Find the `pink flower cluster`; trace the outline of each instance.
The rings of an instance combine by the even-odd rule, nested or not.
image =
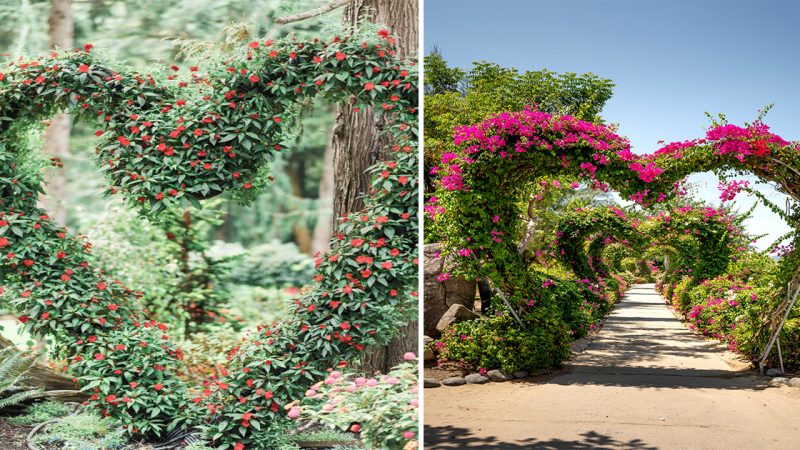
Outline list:
[[[747,127],[742,127],[730,124],[722,125],[710,129],[706,135],[706,139],[712,142],[716,155],[732,155],[741,162],[747,156],[753,155],[761,157],[768,156],[772,153],[769,145],[788,146],[789,142],[769,131],[769,127],[763,123],[757,122]]]
[[[721,181],[718,185],[718,189],[721,191],[720,195],[720,199],[724,202],[730,201],[734,200],[737,194],[743,189],[749,186],[749,181],[743,180],[733,180],[726,183]]]

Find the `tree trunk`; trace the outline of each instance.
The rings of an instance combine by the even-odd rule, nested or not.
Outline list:
[[[386,139],[378,137],[381,125],[374,120],[372,108],[367,108],[355,114],[350,106],[339,106],[332,139],[334,179],[333,219],[362,209],[364,205],[361,197],[369,190],[369,178],[364,171],[379,158],[381,149],[387,145]],[[411,56],[418,52],[418,2],[414,0],[355,0],[343,10],[343,25],[346,30],[353,30],[365,19],[384,25],[398,38],[398,55]],[[401,329],[399,335],[385,347],[375,347],[366,349],[362,357],[362,370],[366,372],[381,371],[386,372],[389,368],[402,362],[404,353],[418,350],[418,326],[415,320]]]
[[[31,369],[28,373],[26,384],[30,386],[40,388],[46,391],[76,391],[78,388],[77,384],[72,381],[72,379],[63,374],[56,371],[43,362],[38,361]],[[0,349],[9,348],[16,348],[12,342],[4,337],[0,335]],[[86,395],[76,394],[83,399]]]
[[[53,117],[45,133],[44,140],[45,151],[52,159],[54,163],[46,194],[41,199],[43,207],[58,224],[65,225],[67,220],[66,201],[68,196],[67,173],[61,162],[69,155],[71,123],[70,115],[61,113]],[[74,45],[74,35],[72,11],[71,6],[73,0],[52,0],[48,22],[49,26],[49,43],[51,48],[71,49]]]
[[[325,251],[329,249],[329,243],[332,231],[330,218],[331,214],[333,191],[333,182],[334,174],[333,159],[332,132],[329,137],[324,156],[323,166],[318,195],[319,203],[318,219],[314,229],[311,252],[314,254]]]
[[[304,198],[305,166],[301,156],[289,160],[286,165],[285,171],[289,178],[292,191],[292,195],[298,198]],[[293,229],[294,238],[299,250],[304,253],[312,256],[312,232],[303,220],[296,218],[294,222]],[[285,212],[289,215],[298,211],[296,206],[294,210],[289,209]]]

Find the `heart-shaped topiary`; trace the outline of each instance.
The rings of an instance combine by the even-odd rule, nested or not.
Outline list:
[[[161,435],[174,427],[204,426],[209,437],[224,448],[274,448],[287,419],[284,408],[330,368],[356,358],[364,346],[386,342],[404,321],[415,315],[417,276],[417,76],[414,63],[396,58],[393,37],[383,30],[330,40],[254,42],[227,59],[210,64],[207,74],[191,67],[189,77],[159,76],[111,69],[95,58],[89,45],[79,51],[12,63],[0,75],[0,248],[5,254],[0,263],[0,278],[29,332],[53,336],[67,369],[92,396],[90,403],[137,435]],[[66,109],[80,119],[97,121],[100,141],[96,158],[109,182],[108,193],[119,194],[146,215],[154,216],[169,206],[199,206],[202,200],[227,191],[246,204],[264,187],[270,155],[286,146],[286,125],[293,120],[301,103],[318,95],[356,108],[371,104],[387,120],[385,131],[393,137],[389,157],[368,169],[373,183],[363,212],[341,219],[329,253],[318,259],[314,286],[295,302],[297,309],[283,322],[260,330],[231,355],[227,378],[209,381],[203,386],[188,386],[174,374],[183,353],[169,340],[167,326],[148,319],[140,307],[141,293],[122,285],[93,264],[89,242],[60,228],[37,206],[37,196],[42,191],[41,154],[28,145],[41,120]]]

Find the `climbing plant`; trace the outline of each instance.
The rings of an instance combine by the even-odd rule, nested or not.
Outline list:
[[[708,131],[705,139],[669,144],[651,155],[634,155],[627,140],[619,136],[609,127],[578,120],[569,116],[556,116],[528,109],[518,112],[497,114],[476,125],[455,128],[454,138],[459,152],[444,153],[440,166],[435,169],[438,175],[437,189],[425,208],[432,220],[431,228],[449,252],[459,256],[459,273],[471,278],[489,277],[513,296],[525,274],[525,265],[516,248],[523,230],[519,206],[539,179],[560,176],[581,180],[599,190],[613,189],[644,206],[662,203],[675,195],[677,183],[693,172],[710,170],[748,172],[775,183],[796,201],[800,198],[797,188],[800,178],[800,154],[798,147],[773,134],[760,122],[744,127],[726,124],[716,125]]]
[[[395,40],[387,31],[367,27],[359,35],[302,41],[291,39],[252,41],[247,47],[203,68],[191,67],[188,75],[150,74],[109,66],[94,56],[90,44],[80,50],[13,62],[0,71],[0,247],[5,254],[0,265],[0,277],[28,332],[53,335],[66,368],[92,396],[88,403],[119,422],[129,433],[147,436],[162,435],[171,428],[201,426],[219,448],[273,448],[280,445],[288,419],[284,408],[330,368],[352,362],[367,345],[386,342],[401,323],[413,317],[416,303],[417,245],[416,199],[418,190],[416,144],[417,73],[413,62],[395,57]],[[339,220],[329,253],[319,257],[312,287],[295,302],[295,310],[284,322],[263,327],[232,353],[225,378],[207,380],[203,386],[189,386],[175,375],[183,353],[170,339],[170,329],[146,316],[139,301],[147,294],[121,284],[93,263],[90,242],[57,226],[35,202],[42,189],[42,154],[28,144],[47,117],[64,109],[97,126],[97,163],[108,182],[107,194],[119,196],[150,219],[171,207],[202,207],[202,201],[226,192],[246,204],[267,186],[268,161],[289,144],[285,138],[303,103],[319,96],[357,108],[373,104],[386,121],[385,132],[393,138],[386,159],[368,169],[373,183],[363,211]]]
[[[584,185],[602,191],[614,190],[646,209],[656,207],[664,212],[637,226],[635,231],[623,224],[622,216],[606,212],[568,211],[563,218],[563,229],[556,237],[556,251],[550,254],[566,263],[598,297],[616,290],[603,284],[617,278],[601,276],[608,271],[603,261],[594,268],[604,245],[614,239],[606,232],[616,228],[630,242],[637,232],[644,234],[642,244],[652,241],[674,255],[664,281],[671,286],[688,274],[692,284],[724,274],[737,248],[734,244],[741,234],[723,211],[703,208],[672,209],[671,200],[684,192],[681,181],[694,172],[713,171],[727,179],[747,173],[773,184],[795,202],[782,216],[794,230],[783,239],[791,242],[781,248],[780,298],[787,296],[787,282],[798,277],[798,253],[795,249],[800,241],[800,147],[772,133],[760,119],[743,127],[725,123],[724,118],[712,124],[704,138],[668,144],[651,154],[634,155],[628,142],[611,127],[531,109],[495,114],[474,125],[454,127],[454,151],[443,153],[440,166],[434,167],[436,189],[425,206],[431,235],[443,243],[442,256],[453,257],[456,263],[452,274],[472,279],[488,278],[505,294],[517,316],[541,318],[517,322],[526,327],[546,327],[542,317],[557,310],[548,302],[529,301],[542,293],[541,272],[532,268],[523,248],[529,229],[526,208],[537,187],[554,179]],[[728,200],[747,187],[744,182],[733,180],[726,183],[722,197]],[[561,317],[565,325],[579,315],[561,308]]]

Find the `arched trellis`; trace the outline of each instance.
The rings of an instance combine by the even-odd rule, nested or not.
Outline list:
[[[786,217],[794,229],[793,238],[796,245],[800,240],[800,211],[800,151],[797,146],[772,133],[761,121],[743,127],[727,124],[715,125],[700,139],[669,144],[650,155],[634,155],[628,142],[606,126],[584,122],[568,116],[555,116],[531,109],[523,111],[497,114],[478,124],[457,128],[454,134],[458,152],[443,154],[441,166],[434,169],[438,175],[437,190],[426,205],[432,233],[449,253],[460,255],[457,273],[468,278],[487,277],[513,298],[526,298],[528,269],[515,248],[524,230],[518,207],[537,180],[549,177],[563,177],[581,180],[598,189],[614,188],[624,196],[645,206],[664,202],[674,195],[676,184],[691,173],[709,171],[753,174],[763,181],[772,182],[795,201],[795,207]],[[799,284],[798,250],[786,255],[787,282]],[[791,284],[784,292],[788,297],[792,291]]]
[[[663,212],[650,217],[640,226],[640,230],[648,236],[651,245],[672,248],[674,257],[670,262],[665,275],[667,282],[683,276],[689,276],[698,281],[718,276],[725,273],[735,249],[733,245],[742,234],[742,230],[737,227],[733,218],[724,211],[708,207],[701,208],[686,206],[675,208],[668,212]]]
[[[615,207],[596,207],[594,208],[579,208],[567,211],[562,215],[557,227],[556,254],[567,266],[571,267],[576,276],[594,281],[599,277],[606,278],[610,273],[609,269],[601,257],[602,248],[614,242],[633,248],[639,248],[642,244],[639,233],[624,211]],[[591,243],[586,245],[587,238]]]
[[[330,368],[354,360],[365,346],[388,341],[400,323],[415,315],[417,275],[417,77],[414,63],[394,57],[395,39],[384,30],[374,34],[310,41],[286,40],[254,42],[226,60],[213,63],[204,75],[192,67],[190,77],[174,79],[109,68],[88,50],[11,63],[0,74],[0,248],[5,253],[0,270],[6,289],[30,332],[54,335],[71,373],[93,394],[90,402],[134,434],[154,435],[176,427],[205,425],[208,437],[225,448],[272,448],[288,420],[283,408]],[[201,200],[228,191],[245,203],[265,184],[266,162],[284,146],[286,124],[291,122],[300,103],[317,96],[354,106],[377,104],[387,123],[385,131],[394,138],[387,158],[368,169],[373,183],[363,211],[339,222],[329,253],[318,258],[314,286],[295,302],[297,308],[286,321],[259,330],[234,353],[225,379],[208,381],[204,386],[189,387],[174,374],[182,351],[169,341],[167,327],[146,319],[137,300],[143,294],[122,285],[93,264],[88,241],[55,225],[35,203],[42,186],[39,155],[27,145],[32,129],[40,127],[39,121],[62,109],[98,123],[98,161],[109,182],[109,189],[151,217],[167,207],[198,205]]]

